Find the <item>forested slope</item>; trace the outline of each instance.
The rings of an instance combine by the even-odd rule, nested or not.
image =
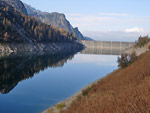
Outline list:
[[[5,43],[3,42],[10,43],[21,43],[25,42],[29,43],[29,42],[33,43],[38,42],[67,42],[71,41],[76,40],[76,37],[71,33],[65,31],[61,29],[56,28],[50,25],[47,25],[43,23],[38,20],[35,20],[33,17],[27,16],[22,13],[15,8],[14,8],[3,1],[1,1],[0,4],[0,43]]]

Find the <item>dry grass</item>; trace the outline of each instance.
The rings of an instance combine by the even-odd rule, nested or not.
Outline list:
[[[60,110],[66,106],[64,102],[63,102],[61,103],[60,103],[56,105],[56,109]]]
[[[47,113],[52,113],[53,111],[51,108],[47,110]]]
[[[90,90],[92,88],[90,87],[87,88],[82,90],[82,96],[86,96]]]
[[[89,90],[87,95],[83,96],[83,97],[72,104],[67,110],[63,111],[60,112],[63,113],[149,113],[150,111],[150,52],[146,52],[148,53],[145,53],[139,57],[138,57],[137,61],[132,64],[128,67],[124,69],[119,69],[108,76],[101,80]]]

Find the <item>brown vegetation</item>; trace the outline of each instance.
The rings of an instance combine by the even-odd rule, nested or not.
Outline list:
[[[148,43],[150,42],[150,37],[148,35],[143,37],[140,36],[137,42],[136,46],[139,47],[143,47]]]
[[[57,103],[56,108],[59,110],[65,107],[66,106],[65,103],[64,104],[63,102],[58,104]]]
[[[52,42],[71,42],[78,39],[73,35],[75,34],[67,32],[65,30],[59,29],[50,25],[45,24],[41,22],[37,19],[37,20],[33,17],[27,16],[22,13],[9,5],[3,1],[1,1],[0,8],[0,42],[5,43],[10,43],[31,42],[32,39],[32,42],[45,42],[43,43]],[[25,36],[26,38],[26,39],[24,38]],[[30,38],[30,42],[29,40]],[[21,37],[23,38],[20,38]]]
[[[83,96],[71,105],[67,110],[61,111],[61,113],[149,113],[150,111],[150,63],[149,65],[150,59],[150,52],[147,52],[137,58],[137,60],[129,66],[125,68],[115,71],[101,80],[89,90],[87,95]]]
[[[125,54],[127,53],[121,54],[121,57],[118,57],[117,63],[118,61],[118,67],[120,68],[124,68],[132,64],[132,63],[136,61],[137,57],[135,50],[134,52],[133,52],[130,54]]]

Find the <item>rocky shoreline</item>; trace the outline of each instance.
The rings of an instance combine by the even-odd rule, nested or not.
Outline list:
[[[66,52],[68,53],[74,51],[76,52],[81,50],[85,47],[81,44],[76,42],[70,42],[68,43],[40,43],[36,44],[30,43],[19,43],[15,44],[17,43],[0,44],[0,57],[3,57],[8,56],[12,54],[25,54],[23,53],[30,54],[42,54],[47,53],[47,52],[52,54],[61,53],[66,53]]]
[[[149,49],[145,47],[140,47],[142,48],[138,47],[132,47],[128,49],[125,51],[125,53],[130,54],[134,52],[135,52],[137,56],[142,55],[140,54],[147,52],[145,51],[149,51]]]

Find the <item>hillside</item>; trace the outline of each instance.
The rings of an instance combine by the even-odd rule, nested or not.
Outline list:
[[[2,0],[0,1],[4,1],[8,3],[8,4],[12,6],[26,15],[28,15],[27,11],[23,3],[19,0]]]
[[[84,37],[78,29],[77,27],[75,28],[74,29],[68,20],[67,20],[64,14],[55,12],[51,13],[44,12],[37,10],[29,5],[28,5],[24,3],[25,6],[29,15],[39,19],[40,21],[46,24],[55,26],[55,27],[59,28],[64,29],[64,30],[74,34],[77,38],[84,40],[86,39]]]
[[[150,64],[147,62],[150,62],[150,52],[147,52],[138,57],[137,61],[136,61],[128,67],[126,68],[116,70],[100,80],[99,80],[97,84],[88,89],[83,91],[82,94],[84,96],[78,96],[76,100],[72,102],[71,106],[66,110],[60,112],[63,113],[123,113],[121,112],[128,113],[146,113],[150,112],[149,105],[150,107],[150,102],[149,104],[150,98],[150,70]]]
[[[61,29],[60,30],[57,28],[50,25],[47,25],[43,23],[38,20],[36,20],[32,17],[24,15],[24,14],[7,4],[6,2],[2,1],[0,3],[0,42],[3,43],[27,43],[46,42],[65,42],[72,41],[78,39],[71,33],[69,33]]]

